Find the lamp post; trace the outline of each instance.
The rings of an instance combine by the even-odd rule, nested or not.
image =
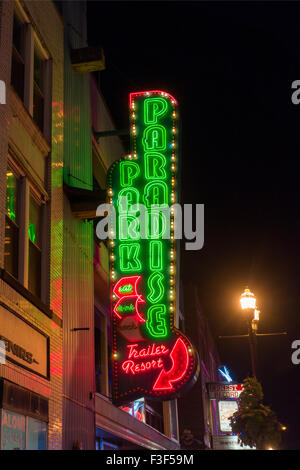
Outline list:
[[[256,345],[257,337],[268,336],[274,336],[285,335],[288,333],[284,331],[283,332],[257,333],[259,319],[260,315],[260,311],[256,307],[256,299],[253,293],[247,288],[240,297],[241,307],[245,314],[247,322],[248,328],[248,334],[219,336],[219,338],[225,338],[229,339],[236,338],[248,338],[249,342],[250,350],[251,362],[252,374],[255,379],[257,371],[256,368],[257,363],[256,350]]]
[[[256,347],[256,335],[259,318],[259,310],[256,309],[256,299],[253,293],[246,287],[240,298],[241,307],[244,312],[246,316],[247,323],[248,329],[248,334],[250,350],[251,366],[252,372],[252,376],[256,379],[256,360],[257,356]]]

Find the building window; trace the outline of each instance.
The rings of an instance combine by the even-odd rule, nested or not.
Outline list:
[[[5,269],[16,278],[18,278],[18,253],[19,231],[18,197],[19,187],[19,180],[15,173],[14,173],[9,167],[6,174],[6,211],[5,234],[5,251],[4,249]]]
[[[33,88],[34,86],[33,93],[33,118],[36,123],[42,132],[44,128],[44,81],[45,61],[42,57],[38,50],[36,46],[34,48],[34,79]]]
[[[151,402],[148,400],[145,405],[146,417],[146,423],[157,430],[162,433],[164,432],[163,415],[163,406],[162,402],[157,402],[151,401]]]
[[[24,90],[25,68],[25,25],[16,14],[14,14],[13,27],[13,43],[12,58],[11,79],[11,83],[22,101],[24,101]]]
[[[33,195],[30,193],[29,208],[29,226],[28,231],[29,243],[28,266],[28,289],[34,294],[40,297],[41,293],[41,224],[42,218],[41,207],[35,199]]]
[[[42,201],[34,186],[31,186],[27,176],[20,174],[17,165],[9,154],[9,165],[6,174],[6,204],[5,227],[4,269],[28,289],[32,293],[37,297],[41,298],[43,294],[42,289],[42,283],[44,278],[42,270],[43,254],[43,242],[42,231],[44,224],[44,213]]]
[[[25,14],[19,4],[14,14],[12,55],[11,70],[11,83],[14,89],[21,99],[33,120],[45,137],[49,138],[51,127],[51,75],[52,71],[51,66],[51,59],[47,50],[44,48],[42,39],[32,25],[25,20]]]

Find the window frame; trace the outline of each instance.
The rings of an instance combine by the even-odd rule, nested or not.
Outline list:
[[[25,94],[25,73],[26,51],[26,22],[23,15],[21,13],[16,7],[13,14],[13,25],[12,48],[12,66],[13,64],[13,57],[15,54],[17,62],[22,63],[23,67],[23,87],[22,96],[20,96],[19,92],[16,88],[13,83],[12,70],[11,66],[11,84],[21,100],[24,102]],[[21,33],[22,37],[21,38],[22,47],[23,51],[23,56],[20,52],[15,46],[14,39],[14,28],[15,18],[21,25],[22,30]]]
[[[24,26],[23,38],[24,56],[24,87],[23,100],[15,89],[16,94],[18,95],[24,106],[32,118],[33,123],[40,131],[48,143],[51,142],[51,129],[52,109],[51,105],[52,95],[52,58],[44,43],[39,33],[31,23],[30,20],[23,9],[19,4],[15,4],[14,14]],[[43,98],[43,123],[41,127],[34,117],[34,92],[37,85]],[[34,69],[35,51],[43,62],[43,91],[36,83],[34,79]],[[13,53],[15,52],[20,55],[14,46],[12,37],[11,69],[12,67]],[[12,76],[11,83],[12,85]]]
[[[17,245],[18,243],[17,252],[17,276],[13,276],[15,275],[9,271],[6,271],[17,280],[19,280],[20,274],[20,262],[19,264],[20,256],[20,246],[21,228],[22,222],[21,199],[21,191],[22,173],[19,168],[11,157],[9,153],[8,156],[6,172],[10,170],[16,177],[18,182],[17,206],[18,215],[18,219],[17,223],[10,219],[7,213],[5,207],[5,225],[8,217],[11,222],[15,225],[18,230],[18,238]],[[5,265],[5,259],[4,261],[4,267]],[[6,190],[7,192],[7,185]],[[5,253],[5,248],[4,251]]]
[[[49,286],[48,279],[49,260],[46,253],[47,243],[45,239],[47,220],[47,215],[45,211],[45,201],[42,194],[34,184],[30,175],[25,172],[17,162],[17,156],[14,156],[12,151],[9,148],[7,163],[7,169],[10,169],[19,178],[18,203],[19,218],[18,222],[19,228],[18,255],[18,277],[15,279],[26,288],[33,295],[41,300],[44,304],[48,305]],[[39,296],[31,292],[28,287],[29,273],[29,218],[30,196],[34,198],[35,202],[40,206],[41,213],[40,214],[40,235],[41,239],[40,246],[34,245],[41,251],[41,291]],[[5,210],[5,217],[7,216]]]
[[[40,298],[42,297],[43,281],[44,279],[42,267],[43,265],[43,227],[44,223],[43,219],[44,219],[42,200],[37,194],[35,188],[30,183],[29,188],[28,213],[28,264],[27,262],[28,270],[28,283],[27,287],[30,292]],[[32,244],[34,249],[38,250],[40,258],[40,292],[38,293],[32,291],[29,287],[30,265],[30,244]],[[39,215],[40,217],[39,223],[40,241],[39,245],[31,240],[29,235],[30,201],[31,197],[33,200],[39,207],[40,211]]]

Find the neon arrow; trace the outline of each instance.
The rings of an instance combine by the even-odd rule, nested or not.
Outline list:
[[[172,384],[182,379],[186,373],[188,367],[189,361],[189,357],[186,345],[181,338],[178,338],[170,354],[172,360],[172,364],[171,368],[167,373],[163,368],[153,387],[153,390],[171,390],[174,388]]]

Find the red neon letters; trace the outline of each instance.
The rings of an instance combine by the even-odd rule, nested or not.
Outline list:
[[[153,344],[138,350],[138,344],[131,344],[126,346],[129,350],[128,355],[128,359],[122,363],[122,370],[127,374],[131,373],[133,375],[153,369],[162,368],[164,364],[161,357],[146,361],[147,362],[136,362],[132,359],[151,358],[157,356],[164,355],[168,355],[169,349],[162,345],[156,345],[154,342]]]

